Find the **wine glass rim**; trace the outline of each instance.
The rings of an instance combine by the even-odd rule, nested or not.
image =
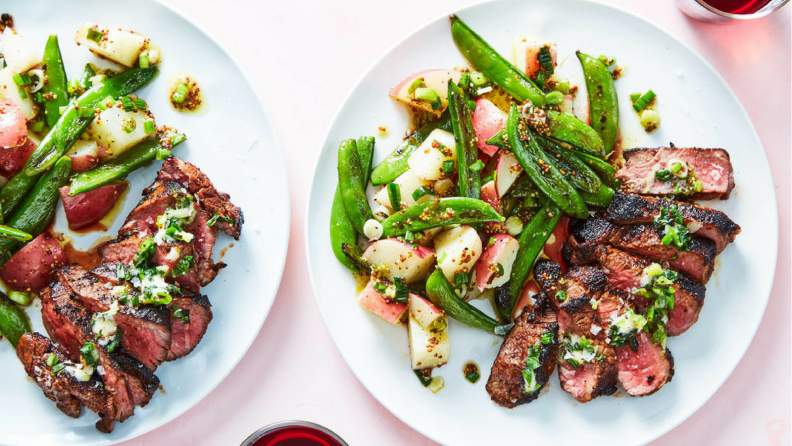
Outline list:
[[[256,431],[248,437],[242,442],[241,446],[246,446],[251,445],[262,436],[265,434],[281,428],[298,426],[312,428],[326,434],[338,442],[343,446],[348,446],[348,444],[339,436],[331,430],[321,425],[307,421],[297,420],[287,420],[283,421],[272,423],[261,428]]]
[[[749,20],[764,17],[777,10],[788,3],[791,0],[782,0],[777,4],[765,9],[749,14],[736,14],[725,12],[710,5],[704,0],[695,0],[698,4],[713,13],[726,18],[738,20]]]

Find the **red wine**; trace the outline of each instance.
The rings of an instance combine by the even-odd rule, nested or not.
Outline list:
[[[251,446],[343,446],[338,441],[328,434],[317,429],[305,426],[294,426],[283,426],[267,432],[253,442]]]
[[[709,5],[721,11],[733,14],[751,14],[756,12],[768,4],[772,0],[703,0]]]

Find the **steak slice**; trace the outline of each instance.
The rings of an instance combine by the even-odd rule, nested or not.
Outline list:
[[[164,306],[147,305],[131,306],[119,305],[117,313],[112,317],[121,331],[121,346],[127,353],[153,370],[166,360],[171,343],[171,325],[169,312]],[[108,267],[100,266],[103,271],[99,274],[92,274],[75,263],[58,269],[56,273],[57,279],[71,289],[89,312],[107,312],[118,299],[112,294],[112,288],[119,283],[115,279],[115,274],[107,271]],[[113,280],[108,277],[113,274]]]
[[[715,243],[718,254],[722,252],[728,244],[734,241],[737,235],[741,232],[741,228],[724,213],[720,211],[692,204],[656,197],[648,197],[618,192],[614,195],[610,204],[603,213],[603,218],[619,225],[634,224],[652,224],[656,216],[660,215],[661,209],[669,210],[675,207],[683,218],[686,225],[692,233],[711,240]]]
[[[622,181],[625,188],[629,191],[644,195],[675,195],[676,181],[662,181],[656,178],[656,172],[669,168],[671,164],[677,161],[687,164],[689,171],[694,173],[703,186],[701,192],[683,193],[688,197],[694,199],[727,199],[734,186],[734,179],[733,170],[728,152],[722,149],[710,148],[637,148],[623,151],[625,163],[623,167],[616,173],[616,177]]]
[[[606,341],[607,331],[593,306],[593,302],[599,301],[606,289],[607,279],[601,269],[595,267],[583,266],[571,268],[565,276],[558,281],[557,287],[562,293],[555,300],[558,306],[559,342],[558,362],[561,387],[578,401],[584,403],[603,395],[611,395],[615,392],[618,379],[618,370],[615,351]],[[585,342],[589,343],[591,349],[587,351],[581,347]],[[576,356],[575,351],[583,351],[583,358]],[[581,349],[574,348],[577,344]]]
[[[631,253],[645,256],[657,262],[667,262],[675,270],[686,273],[698,282],[706,283],[712,275],[716,253],[715,244],[710,240],[692,236],[689,243],[689,250],[685,251],[678,249],[672,245],[667,246],[662,243],[662,234],[660,230],[650,225],[637,225],[619,226],[599,218],[590,218],[586,220],[579,220],[572,224],[571,234],[579,243],[596,242],[607,244]]]
[[[143,191],[143,196],[136,207],[132,210],[125,220],[124,224],[119,231],[119,235],[137,231],[148,236],[155,234],[158,230],[156,223],[157,217],[165,213],[168,208],[177,208],[182,200],[188,195],[187,191],[177,183],[173,182],[155,182]]]
[[[534,267],[533,276],[540,290],[539,298],[546,302],[551,302],[553,306],[556,306],[555,295],[558,290],[558,282],[562,275],[562,269],[560,265],[552,260],[544,259],[540,259]]]
[[[556,339],[558,328],[555,311],[548,309],[539,317],[535,317],[533,312],[523,312],[518,318],[506,338],[492,367],[491,372],[486,388],[493,401],[504,407],[510,408],[529,403],[538,397],[542,388],[547,384],[555,366],[558,346]],[[537,389],[531,392],[526,392],[527,383],[523,373],[527,366],[526,360],[530,355],[532,347],[539,349],[539,359],[540,367],[533,371],[534,378],[539,385]],[[552,335],[552,340],[546,344],[542,342],[542,337],[547,334]]]
[[[241,209],[230,202],[230,195],[217,191],[209,179],[202,171],[192,164],[172,156],[165,160],[156,181],[160,183],[175,182],[186,189],[195,196],[201,208],[211,216],[218,215],[219,219],[213,227],[222,231],[238,240],[244,219]]]
[[[674,372],[674,361],[671,352],[659,345],[652,342],[651,335],[644,330],[636,334],[637,346],[635,351],[631,345],[626,345],[615,348],[618,361],[618,371],[619,383],[630,396],[647,396],[656,392],[672,379]]]
[[[194,350],[203,337],[213,317],[209,301],[206,296],[198,295],[174,297],[170,305],[170,312],[172,331],[172,337],[170,349],[166,360],[171,361],[185,356]],[[181,310],[181,317],[175,317],[176,310]]]
[[[227,265],[223,262],[215,263],[212,258],[213,249],[216,239],[216,232],[213,227],[208,226],[208,221],[211,217],[206,211],[199,211],[191,224],[185,229],[195,236],[192,243],[198,280],[201,286],[206,286],[214,280],[220,269],[224,268]],[[193,292],[198,293],[197,289]]]
[[[116,416],[114,399],[105,391],[102,383],[94,379],[83,382],[78,380],[69,373],[53,373],[52,366],[47,365],[50,354],[54,354],[61,358],[65,358],[66,354],[53,345],[49,339],[37,333],[25,333],[20,339],[16,349],[17,354],[27,373],[43,391],[45,396],[56,403],[57,408],[70,417],[76,418],[80,416],[83,406],[98,414],[101,419],[96,424],[97,431],[108,433],[113,431]]]
[[[595,243],[580,244],[571,236],[564,248],[564,255],[567,262],[573,265],[598,264],[602,267],[610,285],[618,290],[631,293],[633,288],[640,288],[643,271],[651,262],[612,247]],[[679,273],[677,280],[672,286],[674,290],[674,308],[669,311],[669,319],[666,325],[667,335],[672,336],[678,336],[688,330],[697,320],[703,306],[706,290],[704,285],[694,281],[684,273]],[[641,296],[633,295],[631,298],[640,313],[644,313],[650,302]],[[663,264],[663,268],[668,268],[668,264]]]

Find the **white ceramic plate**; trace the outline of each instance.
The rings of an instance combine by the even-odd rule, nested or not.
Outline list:
[[[242,208],[246,219],[241,238],[238,242],[223,234],[217,238],[216,253],[233,243],[223,259],[228,265],[211,285],[203,289],[213,304],[214,319],[200,345],[188,356],[175,362],[163,364],[156,372],[165,392],[157,392],[148,407],[136,409],[136,415],[123,423],[116,423],[115,431],[108,435],[97,432],[93,425],[99,418],[87,411],[80,419],[71,419],[59,412],[26,375],[8,342],[0,342],[0,445],[99,445],[127,440],[159,427],[188,410],[215,388],[237,364],[257,335],[275,297],[284,264],[289,234],[289,198],[283,158],[269,121],[251,86],[234,62],[211,38],[175,12],[153,1],[81,1],[59,2],[29,0],[4,5],[3,12],[13,13],[18,31],[36,48],[43,48],[49,34],[58,34],[68,74],[77,77],[86,62],[96,60],[83,48],[77,47],[71,38],[85,20],[140,31],[161,47],[163,58],[160,75],[139,93],[149,104],[159,124],[168,124],[186,133],[189,140],[174,150],[174,154],[196,165],[206,173],[218,189],[230,194],[233,202]],[[194,115],[177,113],[168,104],[166,82],[175,72],[186,72],[194,76],[203,90],[207,106],[205,111]],[[124,218],[137,202],[142,189],[153,181],[160,167],[158,163],[129,175],[130,189],[124,198],[124,207],[108,233],[115,234]],[[83,237],[75,237],[75,246],[89,247],[100,234],[94,233]],[[35,328],[44,333],[37,306],[29,311]],[[57,216],[56,230],[67,230],[62,208]]]
[[[450,36],[448,18],[441,17],[395,46],[364,76],[342,107],[329,132],[316,168],[307,217],[307,256],[316,297],[328,329],[349,366],[370,392],[389,410],[412,427],[438,442],[456,445],[506,444],[571,444],[582,439],[596,445],[636,445],[652,441],[690,416],[720,387],[742,357],[760,322],[770,291],[776,259],[777,217],[771,177],[760,141],[740,103],[722,79],[698,54],[649,22],[609,6],[575,0],[515,0],[482,4],[460,11],[459,15],[497,50],[508,56],[514,36],[537,36],[557,42],[561,55],[578,49],[594,55],[608,54],[626,66],[625,76],[616,83],[620,99],[625,147],[678,145],[727,148],[732,157],[737,186],[730,200],[710,204],[728,213],[744,229],[735,242],[718,258],[716,271],[707,288],[707,298],[698,323],[682,336],[668,341],[676,363],[673,381],[652,397],[603,397],[583,405],[561,390],[556,377],[539,400],[510,411],[492,403],[484,387],[502,339],[452,322],[450,363],[433,374],[445,378],[445,388],[436,395],[421,386],[410,369],[406,329],[389,325],[357,305],[354,295],[356,285],[348,272],[334,259],[329,242],[329,217],[336,177],[338,142],[386,124],[392,136],[377,141],[375,164],[397,145],[409,119],[405,107],[386,96],[389,89],[408,74],[430,68],[451,68],[466,64]],[[663,120],[658,131],[646,136],[629,104],[629,94],[651,88],[658,94],[658,110]],[[471,359],[482,367],[482,378],[475,386],[463,379],[462,366]]]

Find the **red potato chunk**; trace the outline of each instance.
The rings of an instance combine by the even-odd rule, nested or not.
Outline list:
[[[0,149],[7,149],[17,147],[25,143],[27,139],[27,131],[26,120],[19,107],[11,99],[5,98],[0,101]]]
[[[376,241],[370,245],[363,255],[371,264],[384,267],[390,280],[396,277],[401,277],[407,284],[424,279],[431,273],[435,260],[435,253],[432,249],[419,245],[415,248],[410,244],[394,238],[389,238]]]
[[[120,183],[103,186],[93,190],[79,194],[73,197],[69,196],[69,187],[66,186],[59,189],[70,229],[75,230],[87,227],[98,222],[112,210],[118,197],[123,193],[127,186],[127,183]]]
[[[472,118],[472,122],[478,142],[478,146],[480,150],[490,157],[494,155],[499,149],[495,146],[484,143],[491,138],[501,130],[506,129],[506,114],[502,111],[490,101],[486,99],[480,98],[476,100],[476,104]]]
[[[4,148],[0,147],[0,171],[2,171],[5,176],[11,177],[21,171],[29,157],[30,157],[37,147],[37,143],[28,137],[21,146],[9,148]]]
[[[486,288],[493,288],[505,284],[509,279],[512,267],[517,255],[519,248],[519,242],[515,238],[505,234],[495,234],[481,256],[475,267],[476,280],[479,291],[483,291]]]
[[[396,325],[400,324],[407,310],[407,304],[393,301],[380,294],[374,287],[375,281],[372,279],[358,297],[358,303],[362,306],[389,323]]]
[[[66,264],[68,260],[60,245],[49,232],[44,232],[26,245],[12,257],[0,270],[0,277],[9,288],[16,291],[39,291],[48,285],[51,279],[52,270]]]

